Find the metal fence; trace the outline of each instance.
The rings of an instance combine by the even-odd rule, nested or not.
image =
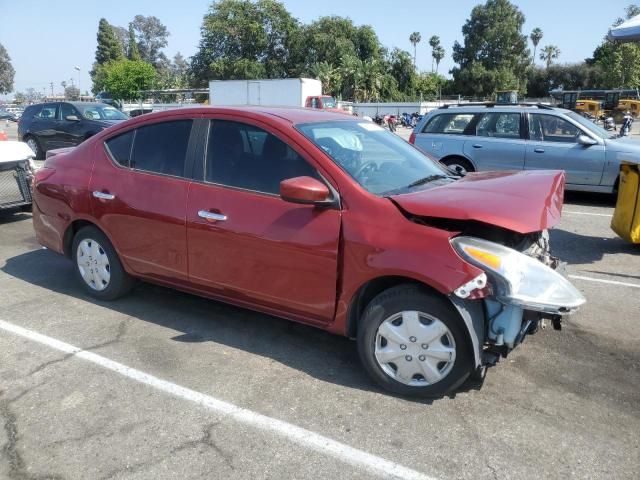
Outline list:
[[[26,171],[19,165],[13,166],[3,165],[0,171],[0,209],[4,209],[31,203],[31,193]]]

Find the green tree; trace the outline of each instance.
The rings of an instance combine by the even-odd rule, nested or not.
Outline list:
[[[114,98],[125,100],[133,100],[139,97],[139,92],[143,90],[148,90],[152,88],[157,75],[155,68],[149,63],[142,61],[134,61],[126,59],[111,62],[104,67],[104,86],[106,90],[112,94]]]
[[[123,27],[112,25],[113,32],[120,43],[122,48],[123,53],[126,55],[128,51],[129,47],[129,33],[128,29]]]
[[[398,100],[411,100],[415,99],[416,95],[415,89],[416,85],[417,75],[413,66],[411,55],[407,52],[396,48],[391,53],[388,59],[390,74],[394,77],[397,82],[399,92],[402,98],[398,98]]]
[[[102,65],[112,61],[122,59],[124,55],[122,45],[116,35],[112,26],[108,23],[106,19],[102,18],[99,22],[97,37],[97,45],[95,57],[95,61],[97,65]]]
[[[274,0],[259,0],[255,2],[248,0],[221,0],[211,4],[201,26],[201,38],[198,50],[191,61],[191,74],[196,85],[204,87],[210,79],[235,79],[269,77],[267,78],[279,78],[287,76],[294,71],[290,59],[293,42],[302,43],[298,33],[298,22],[289,13],[282,4]]]
[[[320,80],[322,84],[323,92],[333,96],[337,96],[341,95],[342,78],[339,70],[334,65],[327,62],[314,63],[310,68],[310,73],[315,79]]]
[[[489,97],[498,89],[513,88],[521,90],[525,88],[526,70],[530,63],[529,50],[527,46],[527,37],[521,33],[525,18],[520,10],[508,0],[487,0],[485,4],[474,7],[469,18],[463,27],[463,45],[456,41],[453,48],[453,59],[459,66],[451,69],[457,89],[461,94]]]
[[[167,46],[169,33],[165,25],[155,16],[150,16],[136,15],[130,25],[130,32],[131,28],[135,34],[135,41],[141,59],[155,66],[162,60],[160,56],[162,49]]]
[[[124,56],[122,43],[118,38],[113,27],[108,23],[106,19],[102,18],[99,22],[97,37],[97,44],[94,63],[90,75],[92,79],[92,91],[97,94],[105,88],[103,82],[104,76],[102,71],[104,66],[110,62],[121,60]]]
[[[10,56],[4,46],[0,43],[0,94],[5,94],[11,92],[13,89],[15,71],[12,65]]]
[[[430,47],[431,45],[432,53],[432,72],[434,72],[434,67],[435,57],[433,54],[438,47],[440,47],[441,43],[440,37],[436,35],[434,35],[430,37],[429,42]]]
[[[573,90],[596,89],[602,88],[604,81],[604,73],[599,65],[590,65],[586,63],[574,63],[576,64],[552,65],[548,69],[536,66],[531,68],[528,75],[527,96],[536,98],[547,97],[550,90],[557,89]]]
[[[532,31],[529,37],[534,47],[534,50],[532,59],[532,63],[535,64],[536,55],[537,49],[537,47],[539,43],[543,37],[543,32],[540,28],[536,27]]]
[[[561,52],[558,46],[552,45],[546,45],[542,50],[540,54],[540,59],[545,61],[547,70],[552,65],[553,61],[559,57]]]
[[[425,73],[424,72],[419,74],[416,80],[416,93],[420,96],[422,100],[436,100],[439,96],[440,87],[445,83],[445,78],[433,72]]]
[[[586,60],[586,63],[600,67],[603,73],[603,80],[602,87],[607,88],[640,88],[640,44],[634,43],[625,43],[613,42],[605,38],[603,41],[595,50],[592,58]],[[629,5],[625,10],[625,17],[628,19],[640,14],[640,6],[636,5]],[[624,18],[618,18],[612,26],[616,26],[623,22]]]
[[[414,51],[414,55],[413,57],[414,69],[416,65],[416,62],[417,45],[421,40],[421,34],[418,32],[413,32],[409,37],[409,41],[413,45]]]
[[[141,56],[139,51],[134,29],[133,24],[130,22],[128,30],[127,53],[127,58],[134,61],[141,60]]]

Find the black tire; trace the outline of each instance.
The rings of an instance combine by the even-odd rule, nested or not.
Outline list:
[[[75,266],[76,275],[81,284],[89,295],[101,300],[114,300],[123,296],[130,292],[136,282],[124,269],[120,260],[114,248],[106,235],[97,228],[93,226],[88,226],[79,230],[74,237],[72,247],[71,256]],[[102,290],[97,290],[93,288],[83,279],[78,263],[78,247],[83,240],[92,240],[98,243],[108,258],[110,274],[110,278],[106,287]]]
[[[450,157],[441,161],[445,166],[450,167],[454,165],[458,165],[464,168],[465,172],[473,172],[476,170],[473,166],[469,161],[464,158],[460,157]],[[457,170],[456,173],[460,173]]]
[[[358,326],[357,342],[359,355],[364,368],[374,381],[386,390],[401,395],[427,398],[440,397],[460,386],[472,372],[474,368],[471,349],[462,319],[453,306],[444,298],[417,285],[405,284],[388,289],[374,298],[366,308]],[[393,378],[382,369],[375,357],[376,336],[380,325],[394,314],[409,310],[413,310],[429,314],[444,323],[454,337],[456,357],[448,374],[436,383],[419,386],[408,385]]]
[[[34,151],[35,155],[35,159],[39,160],[44,159],[45,153],[42,148],[41,149],[40,143],[35,136],[31,135],[28,135],[24,137],[24,141],[27,143],[33,143],[29,145]],[[32,140],[32,142],[28,141]]]

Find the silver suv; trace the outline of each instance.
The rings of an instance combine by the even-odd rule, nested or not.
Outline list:
[[[537,169],[564,170],[566,174],[566,189],[573,190],[612,193],[617,188],[620,160],[640,162],[640,142],[629,137],[619,137],[616,133],[607,131],[574,112],[541,104],[502,105],[489,103],[447,105],[432,111],[423,118],[412,133],[410,141],[451,168],[461,172],[497,170],[530,170]]]

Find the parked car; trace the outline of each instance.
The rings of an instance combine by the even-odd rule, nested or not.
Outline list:
[[[566,171],[566,189],[572,190],[613,193],[617,188],[621,160],[640,161],[640,141],[620,138],[615,132],[607,131],[575,112],[540,104],[501,105],[487,104],[460,105],[442,107],[431,112],[417,125],[410,139],[417,147],[434,156],[446,165],[462,173],[476,171],[557,169]]]
[[[104,129],[109,127],[129,118],[129,117],[113,107],[102,103],[76,102],[54,102],[31,105],[27,107],[19,120],[18,127],[19,139],[27,143],[34,151],[37,159],[42,159],[48,150],[65,147],[75,146]]]
[[[78,280],[91,296],[109,301],[128,293],[138,278],[301,322],[356,339],[364,369],[382,386],[399,394],[433,396],[455,389],[471,374],[482,376],[487,366],[512,349],[546,317],[558,325],[562,315],[575,311],[585,299],[556,269],[558,262],[549,254],[547,230],[560,220],[565,175],[558,171],[478,173],[459,178],[401,139],[373,123],[346,115],[304,109],[232,108],[186,108],[141,116],[99,133],[76,148],[51,156],[37,173],[34,188],[34,227],[40,244],[73,260]]]
[[[31,149],[25,143],[14,141],[2,141],[0,144],[0,211],[13,210],[27,210],[31,208],[32,199],[31,192],[31,186],[33,175],[36,169],[35,165],[32,160],[34,155]]]
[[[15,122],[19,119],[18,118],[15,113],[10,112],[6,110],[0,109],[0,120],[7,120]]]

